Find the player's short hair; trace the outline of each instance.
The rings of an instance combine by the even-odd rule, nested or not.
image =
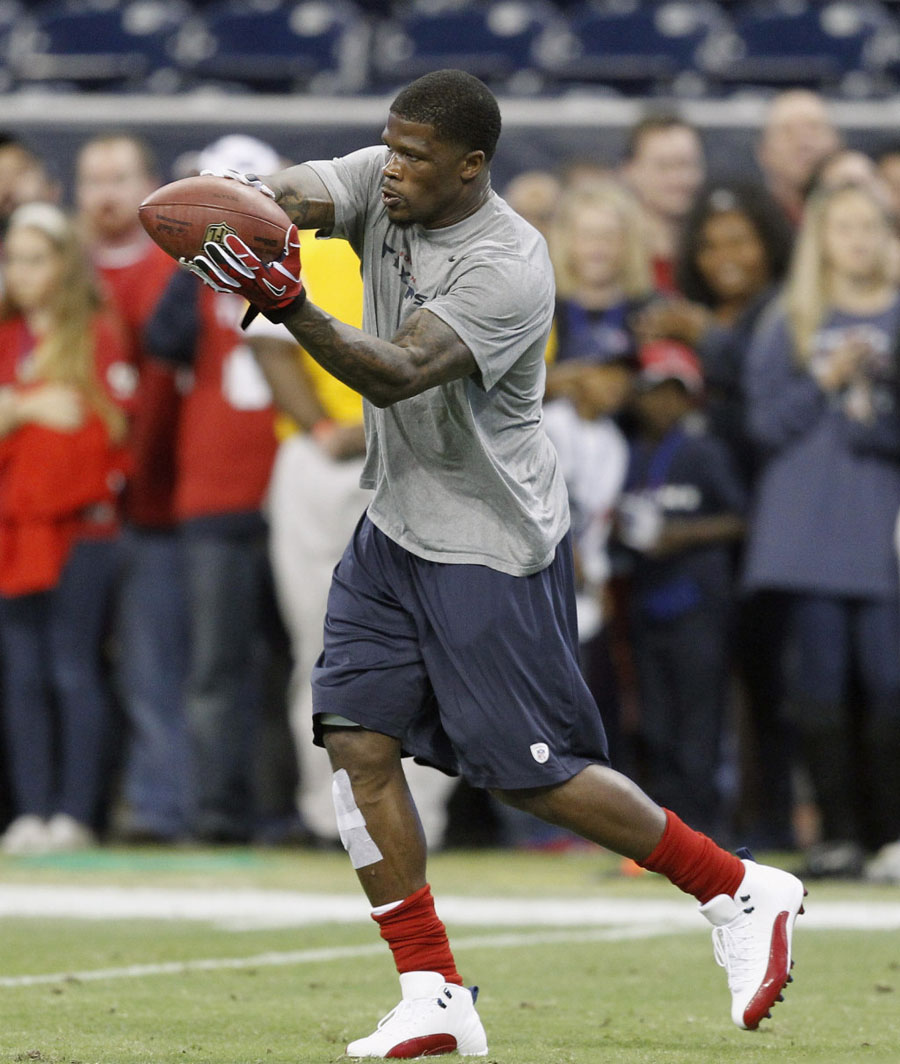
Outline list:
[[[400,92],[391,104],[390,111],[398,117],[408,121],[432,126],[440,140],[460,145],[467,150],[483,151],[487,162],[492,158],[501,132],[501,118],[498,104],[493,94],[482,81],[464,71],[456,69],[446,69],[429,73],[414,81]]]

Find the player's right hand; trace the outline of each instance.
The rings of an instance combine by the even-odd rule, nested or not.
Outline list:
[[[245,174],[233,169],[216,170],[212,169],[205,169],[200,172],[200,176],[207,176],[222,177],[236,181],[253,188],[274,200],[276,199],[275,192],[255,174]]]
[[[181,260],[183,265],[216,291],[239,294],[272,321],[280,322],[305,299],[306,293],[301,280],[300,244],[296,225],[292,225],[286,234],[284,250],[279,260],[266,263],[262,261],[240,237],[233,233],[226,234],[221,243],[207,242],[202,253],[189,260]]]

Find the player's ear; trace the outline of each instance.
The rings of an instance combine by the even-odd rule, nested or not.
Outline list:
[[[465,154],[462,160],[460,174],[463,181],[467,182],[473,180],[482,172],[486,165],[485,153],[481,150],[474,150]]]

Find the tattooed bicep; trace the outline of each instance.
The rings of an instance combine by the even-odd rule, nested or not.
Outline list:
[[[408,351],[418,366],[436,383],[469,375],[477,370],[477,365],[470,349],[447,323],[426,309],[420,309],[409,315],[393,338],[394,343]]]
[[[329,229],[333,227],[335,219],[334,203],[322,179],[308,166],[302,164],[281,172],[270,179],[266,179],[276,193],[277,202],[300,229]]]

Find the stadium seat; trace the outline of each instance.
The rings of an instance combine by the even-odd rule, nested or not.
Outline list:
[[[179,34],[176,50],[182,72],[194,82],[212,82],[233,87],[244,86],[255,91],[284,92],[307,90],[318,92],[348,92],[364,89],[368,73],[369,24],[356,5],[346,0],[226,0],[205,5]]]
[[[717,43],[717,48],[705,55],[708,76],[725,85],[790,87],[803,86],[825,91],[840,91],[848,82],[862,84],[877,68],[876,55],[878,38],[896,37],[896,26],[883,4],[869,0],[745,0],[734,5],[731,13],[732,33]]]
[[[29,5],[15,23],[5,44],[8,65],[18,87],[42,86],[66,89],[120,90],[124,89],[168,91],[178,88],[177,76],[168,49],[169,40],[186,19],[189,9],[184,0],[127,0],[117,3],[106,0],[59,0]]]
[[[701,91],[702,53],[727,30],[728,20],[720,6],[708,0],[585,0],[568,10],[567,24],[561,32],[547,36],[542,42],[540,56],[543,70],[553,79],[564,83],[579,82],[605,85],[634,93],[679,91],[678,81],[693,85],[695,91]]]
[[[496,88],[534,90],[540,87],[535,53],[541,36],[560,19],[558,8],[541,0],[499,0],[493,3],[476,0],[420,0],[416,3],[398,6],[392,18],[382,21],[376,30],[373,51],[373,78],[376,85],[395,87],[432,70],[450,67],[463,68]]]

